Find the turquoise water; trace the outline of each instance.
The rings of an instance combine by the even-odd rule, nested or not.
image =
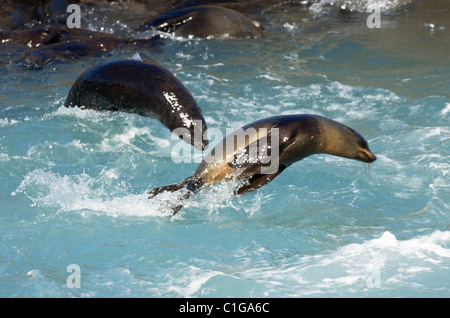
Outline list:
[[[380,29],[367,29],[365,12],[344,19],[330,11],[314,17],[305,7],[290,4],[270,5],[252,14],[263,24],[266,36],[263,40],[237,39],[186,39],[168,36],[159,50],[141,50],[169,69],[183,82],[202,108],[208,127],[223,131],[263,118],[280,114],[311,113],[333,118],[355,129],[365,137],[378,160],[370,165],[337,157],[315,155],[292,165],[272,182],[254,193],[240,196],[233,195],[233,184],[220,184],[193,195],[173,219],[166,216],[165,201],[173,198],[167,193],[148,201],[146,191],[155,187],[179,182],[196,170],[196,162],[177,164],[172,159],[172,148],[178,142],[158,120],[135,115],[65,108],[63,104],[72,83],[83,70],[102,61],[118,57],[130,58],[137,52],[133,49],[119,50],[100,57],[27,70],[8,62],[1,66],[0,126],[0,297],[448,297],[450,293],[450,188],[450,54],[449,1],[421,1],[397,11],[382,12]],[[69,288],[67,266],[77,264],[80,271],[80,288]],[[2,56],[13,57],[10,48],[2,50]]]

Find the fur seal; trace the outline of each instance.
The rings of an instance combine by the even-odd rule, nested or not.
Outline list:
[[[189,140],[192,145],[201,150],[205,149],[208,143],[205,132],[206,124],[200,108],[192,96],[184,86],[170,71],[151,59],[141,54],[140,60],[130,59],[121,59],[104,62],[90,68],[81,74],[72,86],[65,102],[66,108],[75,106],[97,110],[120,111],[156,118],[172,131],[178,128],[184,128],[185,136],[178,135],[185,140]]]
[[[316,115],[304,114],[276,116],[264,119],[248,124],[227,136],[206,155],[191,177],[186,178],[182,183],[158,188],[148,191],[150,198],[164,191],[173,191],[184,189],[181,199],[186,199],[193,193],[204,187],[223,181],[232,180],[246,180],[239,184],[235,192],[240,194],[255,190],[270,182],[283,171],[292,164],[314,154],[323,153],[369,163],[376,160],[375,155],[370,151],[367,141],[356,131],[334,120]],[[266,159],[277,160],[275,169],[262,171],[270,162]],[[172,215],[178,212],[182,205],[178,204],[172,207]],[[254,133],[247,133],[249,129],[253,129]],[[266,152],[261,151],[265,147]],[[216,153],[221,153],[218,157]]]
[[[0,31],[0,43],[5,44],[11,43],[15,47],[19,46],[28,47],[35,47],[43,42],[51,31],[48,29],[33,29],[29,30],[25,30],[5,31]]]
[[[34,44],[21,58],[18,63],[28,68],[37,68],[57,62],[63,62],[70,61],[82,58],[85,59],[89,57],[98,56],[117,48],[132,46],[136,47],[153,48],[157,47],[158,43],[157,39],[125,39],[106,33],[75,28],[71,29],[66,27],[56,27],[47,30],[43,30],[38,33],[29,32],[25,35],[31,36],[36,33],[36,39],[32,40]],[[10,32],[7,34],[0,34],[0,38],[9,37],[14,40],[22,35],[20,33],[16,35],[17,32]],[[27,46],[29,45],[30,41],[28,41]],[[42,41],[35,42],[40,39]]]
[[[263,34],[257,22],[251,20],[240,12],[232,9],[210,5],[197,6],[175,9],[162,14],[140,27],[136,32],[143,32],[152,29],[165,32],[173,32],[177,35],[185,37],[192,36],[202,38],[206,38],[210,36],[217,37],[227,35],[233,38],[241,38],[245,37],[258,38],[262,38]]]

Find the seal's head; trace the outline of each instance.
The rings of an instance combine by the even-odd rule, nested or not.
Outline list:
[[[368,142],[356,131],[349,127],[339,123],[333,120],[322,117],[320,121],[321,129],[327,132],[321,134],[322,148],[320,152],[338,156],[356,160],[368,163],[375,161],[376,157],[369,148]]]

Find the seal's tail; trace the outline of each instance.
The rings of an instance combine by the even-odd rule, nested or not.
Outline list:
[[[182,201],[188,199],[192,192],[189,188],[189,182],[190,182],[192,178],[190,177],[178,184],[170,185],[157,188],[148,191],[149,196],[149,200],[150,199],[159,194],[166,191],[170,192],[174,192],[179,190],[183,190],[177,198],[176,202],[175,204],[171,204],[169,208],[171,213],[171,216],[175,215],[183,206]]]

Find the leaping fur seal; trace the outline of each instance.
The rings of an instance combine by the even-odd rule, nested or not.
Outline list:
[[[201,150],[206,148],[208,141],[205,135],[206,125],[200,108],[190,93],[178,79],[169,71],[156,62],[144,55],[140,55],[141,60],[129,59],[121,59],[104,62],[90,68],[80,75],[71,88],[65,103],[66,107],[76,106],[90,109],[128,112],[156,118],[172,131],[178,128],[184,128],[192,145]]]
[[[270,182],[283,171],[292,164],[314,154],[323,153],[369,163],[376,160],[375,155],[370,151],[367,141],[356,131],[334,120],[317,115],[299,114],[270,117],[246,125],[227,136],[206,155],[192,176],[187,178],[179,184],[161,187],[148,191],[150,198],[164,191],[173,191],[184,189],[181,199],[186,199],[193,193],[202,188],[224,181],[235,179],[245,181],[239,184],[235,192],[240,194],[255,190]],[[182,205],[178,204],[172,208],[172,216],[181,209]]]

